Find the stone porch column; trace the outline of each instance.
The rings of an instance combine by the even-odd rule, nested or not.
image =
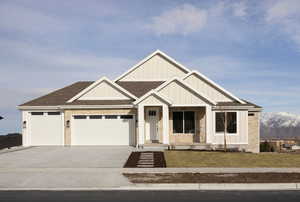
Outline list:
[[[145,137],[144,132],[145,132],[144,125],[145,127],[144,112],[144,106],[142,105],[138,105],[138,134],[139,138],[138,139],[138,143],[139,145],[143,145],[145,141]]]
[[[163,111],[162,115],[163,123],[163,144],[169,144],[169,106],[164,104],[162,107],[162,111]]]

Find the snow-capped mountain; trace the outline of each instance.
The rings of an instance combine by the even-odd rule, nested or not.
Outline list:
[[[285,112],[276,112],[278,113],[270,112],[263,112],[261,116],[261,128],[260,126],[261,133],[261,137],[264,138],[291,138],[296,137],[300,138],[300,115],[293,114]]]

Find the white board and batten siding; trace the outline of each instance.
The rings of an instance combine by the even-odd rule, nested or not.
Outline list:
[[[54,111],[22,111],[22,136],[23,146],[35,146],[50,145],[48,146],[55,145],[64,145],[64,126],[63,128],[64,122],[63,113]],[[44,114],[38,115],[34,115],[36,112]],[[59,114],[50,114],[54,112]]]
[[[229,97],[215,87],[208,83],[198,76],[194,74],[191,74],[191,75],[185,78],[184,81],[196,90],[202,94],[206,96],[212,100],[216,102],[230,102],[234,100]]]
[[[99,100],[104,99],[109,100],[126,100],[131,99],[123,93],[118,89],[117,89],[106,81],[102,81],[102,82],[79,98],[79,100]]]
[[[229,111],[232,112],[237,112],[237,133],[235,134],[231,134],[227,133],[226,136],[227,145],[228,144],[248,144],[248,111]],[[210,140],[210,143],[218,145],[220,144],[220,145],[224,144],[224,134],[223,132],[219,133],[216,133],[216,129],[215,122],[216,112],[219,112],[217,111],[213,111],[212,114],[212,131],[213,131],[208,139]]]
[[[171,62],[166,59],[162,56],[158,54],[157,54],[153,56],[153,57],[146,61],[137,68],[130,72],[122,78],[121,77],[120,81],[161,81],[170,79],[176,77],[181,78],[185,76],[186,72]]]
[[[163,95],[163,96],[167,98],[171,101],[173,105],[192,105],[196,106],[203,105],[203,106],[207,105],[207,103],[197,95],[189,89],[184,86],[180,83],[176,81],[173,81],[163,88],[159,90],[159,93]]]

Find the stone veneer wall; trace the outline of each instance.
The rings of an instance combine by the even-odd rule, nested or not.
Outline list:
[[[249,114],[254,114],[254,116],[248,116],[248,144],[246,147],[246,151],[247,151],[255,153],[259,153],[260,143],[260,112],[249,112]]]
[[[203,107],[178,107],[174,108],[170,108],[169,111],[169,137],[170,145],[187,145],[195,143],[204,143],[206,142],[205,115],[205,108]],[[185,133],[179,134],[173,134],[173,111],[195,111],[195,117],[196,121],[195,128],[196,130],[195,134],[183,134]]]
[[[133,108],[134,109],[83,109],[79,110],[75,109],[69,110],[65,110],[64,115],[65,121],[65,125],[66,127],[66,121],[70,120],[70,124],[72,125],[72,123],[71,119],[73,115],[98,115],[96,114],[103,115],[110,115],[108,114],[114,115],[112,114],[121,115],[128,114],[137,115],[137,110]],[[69,128],[65,127],[65,141],[65,145],[71,145],[71,127]]]

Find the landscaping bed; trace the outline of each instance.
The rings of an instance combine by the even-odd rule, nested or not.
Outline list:
[[[128,178],[130,182],[135,183],[300,183],[300,173],[124,173],[123,175]]]
[[[239,152],[221,152],[213,151],[209,152],[203,151],[194,151],[192,150],[184,151],[169,150],[164,152],[167,167],[226,167],[249,168],[259,167],[280,168],[284,167],[289,168],[295,168],[300,167],[300,154],[292,153],[259,153],[259,154]]]
[[[159,151],[147,151],[143,152],[132,152],[129,157],[124,166],[124,168],[133,168],[144,167],[141,165],[141,161],[144,161],[144,166],[146,167],[161,168],[166,167],[166,162],[164,157],[164,153]],[[150,155],[154,157],[152,159],[151,157],[148,161],[152,163],[147,163],[147,160],[141,158],[141,155]]]

